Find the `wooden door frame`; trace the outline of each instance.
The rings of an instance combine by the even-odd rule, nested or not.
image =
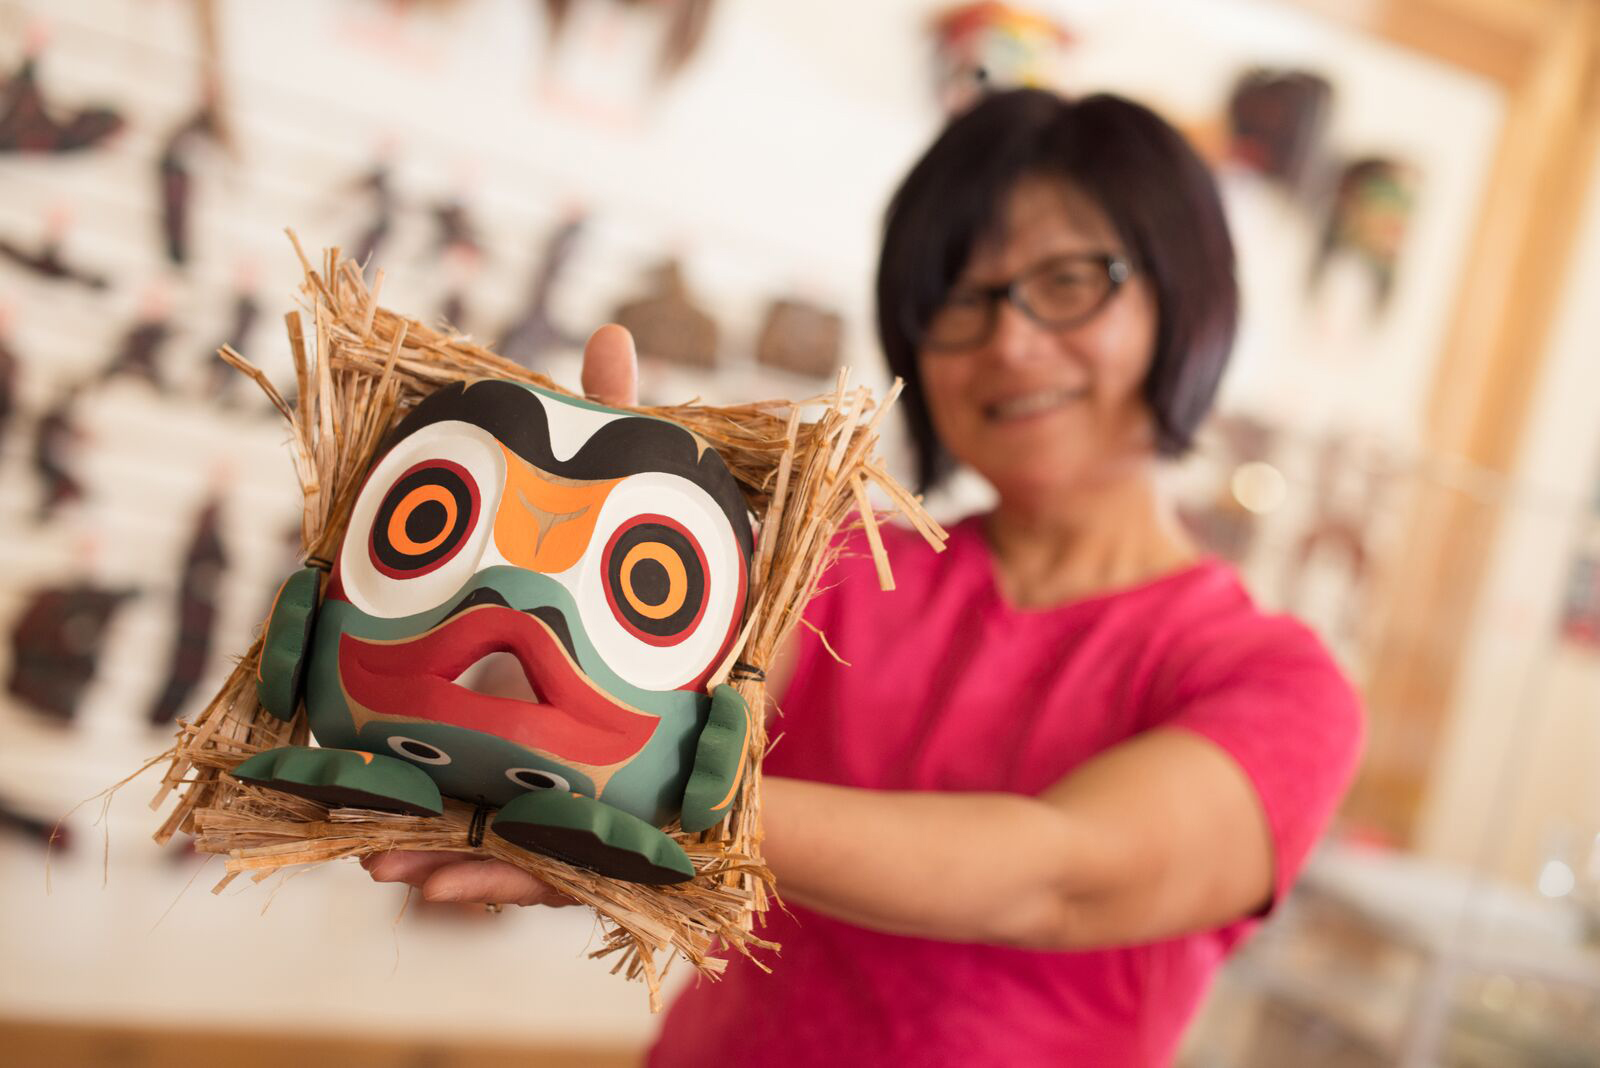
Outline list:
[[[1600,137],[1600,0],[1278,0],[1485,78],[1502,88],[1507,109],[1430,396],[1422,438],[1424,456],[1456,463],[1477,476],[1452,487],[1424,474],[1409,508],[1400,542],[1370,621],[1376,640],[1366,687],[1370,727],[1368,759],[1344,812],[1347,820],[1405,846],[1413,842],[1436,756],[1449,729],[1455,690],[1502,508],[1491,488],[1513,474],[1557,313]]]

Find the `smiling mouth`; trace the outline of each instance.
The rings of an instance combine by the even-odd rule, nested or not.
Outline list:
[[[984,405],[983,412],[986,418],[993,422],[1004,422],[1024,419],[1056,410],[1087,395],[1087,390],[1082,388],[1070,389],[1063,388],[1034,391],[1013,396]]]
[[[622,702],[599,689],[578,667],[550,623],[532,614],[501,605],[481,604],[459,611],[422,635],[397,641],[372,641],[345,634],[338,641],[339,674],[348,698],[371,713],[388,718],[422,720],[483,732],[572,763],[601,768],[622,763],[644,749],[659,723],[659,718]],[[480,665],[510,682],[504,690],[481,692],[492,682],[473,670]]]

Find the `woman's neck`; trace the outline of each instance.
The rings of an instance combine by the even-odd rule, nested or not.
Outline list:
[[[987,519],[986,530],[1003,596],[1018,608],[1044,608],[1138,584],[1192,563],[1200,554],[1158,486],[1153,462],[1137,465],[1093,486],[1049,494],[1002,492],[997,508]]]

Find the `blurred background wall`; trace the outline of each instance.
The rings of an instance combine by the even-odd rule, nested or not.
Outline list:
[[[1367,692],[1372,745],[1338,830],[1289,908],[1221,982],[1186,1054],[1194,1065],[1313,1063],[1599,1064],[1600,675],[1600,180],[1595,166],[1597,5],[1589,0],[1055,0],[1022,9],[926,3],[445,0],[249,3],[221,0],[0,0],[0,527],[11,557],[0,586],[0,959],[0,1034],[94,1064],[210,1056],[187,1029],[274,1033],[237,1048],[299,1053],[329,1063],[627,1063],[653,1031],[642,991],[583,958],[593,923],[575,910],[495,915],[411,904],[349,865],[209,895],[221,864],[151,844],[153,775],[71,814],[46,876],[40,829],[166,747],[176,719],[203,708],[296,558],[298,503],[277,416],[211,353],[226,340],[293,393],[282,320],[300,275],[284,226],[311,251],[336,244],[382,268],[385,304],[462,330],[571,382],[588,330],[619,315],[641,326],[646,399],[726,401],[817,392],[841,363],[881,388],[870,298],[879,218],[896,181],[977,80],[1123,92],[1183,127],[1217,168],[1240,249],[1246,320],[1232,371],[1200,452],[1173,472],[1190,524],[1214,551],[1238,563],[1259,598],[1317,625]],[[960,481],[936,506],[953,515],[984,504],[983,487]]]

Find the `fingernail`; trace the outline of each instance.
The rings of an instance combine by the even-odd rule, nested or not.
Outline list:
[[[462,900],[462,895],[460,888],[446,886],[427,889],[423,892],[425,899],[434,902],[452,902]]]

